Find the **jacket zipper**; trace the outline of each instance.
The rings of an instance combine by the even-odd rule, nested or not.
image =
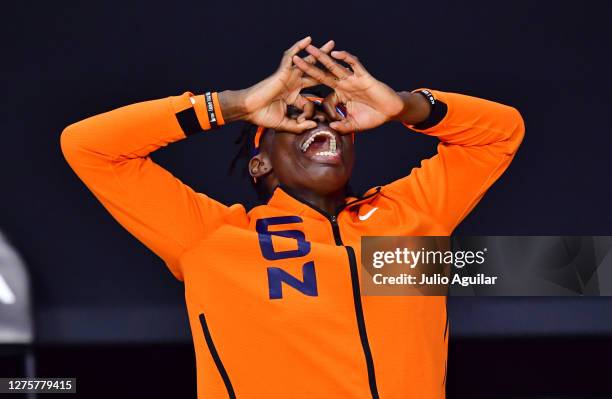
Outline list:
[[[354,250],[351,246],[345,246],[342,240],[339,227],[337,220],[339,213],[344,209],[354,204],[374,196],[380,192],[381,187],[377,187],[375,192],[351,202],[345,204],[337,209],[335,215],[330,215],[323,210],[316,207],[301,199],[282,186],[281,188],[289,195],[323,215],[331,224],[334,241],[337,246],[344,246],[347,252],[351,276],[351,280],[353,299],[359,334],[363,352],[365,357],[370,391],[373,399],[379,399],[372,354],[367,335],[363,311],[356,258]]]
[[[344,245],[341,238],[340,233],[339,226],[337,222],[337,216],[334,215],[328,218],[331,224],[334,240],[337,246],[344,246],[346,250],[349,262],[352,289],[354,305],[360,339],[365,358],[368,377],[369,388],[373,399],[379,399],[376,381],[375,372],[371,350],[368,339],[363,311],[358,273],[356,257],[353,247]]]

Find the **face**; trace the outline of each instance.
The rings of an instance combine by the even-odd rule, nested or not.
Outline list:
[[[334,194],[344,190],[348,182],[352,172],[354,160],[354,146],[351,134],[341,135],[329,127],[331,119],[320,107],[312,118],[317,122],[317,126],[300,134],[270,130],[264,134],[260,147],[260,153],[251,160],[249,167],[252,176],[263,179],[271,190],[279,184],[297,191],[309,191],[322,196]],[[288,112],[290,117],[297,118],[299,111],[291,108]]]

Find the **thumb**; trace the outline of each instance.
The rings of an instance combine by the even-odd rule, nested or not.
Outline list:
[[[324,99],[323,103],[323,107],[328,116],[334,120],[338,121],[343,119],[336,110],[336,107],[340,104],[340,100],[336,92],[334,90]]]
[[[340,121],[336,121],[332,122],[329,126],[333,129],[342,134],[354,133],[358,131],[358,127],[353,118],[348,117]]]

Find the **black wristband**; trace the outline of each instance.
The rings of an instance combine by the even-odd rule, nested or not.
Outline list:
[[[204,96],[206,105],[206,110],[208,115],[208,119],[211,127],[211,129],[216,129],[218,126],[213,100],[211,92],[205,92]]]
[[[430,104],[433,110],[436,104],[436,100],[432,93],[428,90],[426,89],[422,89],[415,92],[424,96]]]
[[[429,117],[425,120],[412,127],[418,130],[425,130],[435,126],[442,121],[448,112],[448,108],[446,104],[442,101],[436,99],[431,91],[426,89],[423,89],[412,92],[420,94],[425,97],[431,106]]]

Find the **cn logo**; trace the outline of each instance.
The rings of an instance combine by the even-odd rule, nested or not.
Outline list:
[[[303,257],[309,254],[311,250],[311,244],[306,239],[305,235],[302,231],[294,229],[290,230],[278,230],[270,231],[268,227],[277,225],[303,223],[303,220],[297,216],[283,216],[260,219],[256,220],[256,229],[258,233],[259,244],[262,255],[265,259],[272,261]],[[315,269],[313,261],[307,261],[302,268],[302,278],[301,280],[279,267],[267,267],[269,299],[283,299],[283,283],[308,296],[317,296],[318,294]],[[272,236],[278,236],[296,240],[296,250],[275,251],[272,241]]]
[[[282,287],[283,282],[306,295],[311,296],[317,296],[318,294],[315,270],[313,260],[304,264],[302,268],[303,280],[301,281],[281,268],[273,267],[268,267],[268,279],[269,295],[270,299],[279,299],[283,298]]]

